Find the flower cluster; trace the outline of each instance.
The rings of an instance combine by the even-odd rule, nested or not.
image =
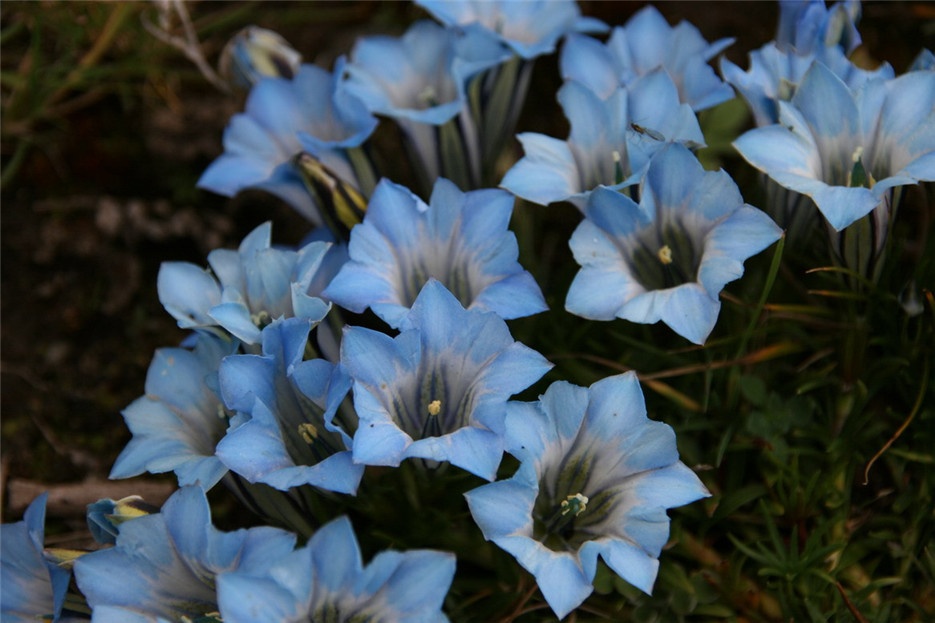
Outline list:
[[[776,194],[768,208],[781,224],[789,228],[796,244],[811,232],[815,206],[829,226],[837,261],[871,280],[878,274],[888,229],[900,201],[893,191],[904,185],[935,180],[935,105],[935,73],[922,62],[898,78],[886,62],[873,71],[856,66],[847,56],[861,41],[855,26],[860,11],[858,2],[840,3],[827,10],[822,2],[782,2],[776,40],[750,55],[750,69],[746,72],[726,61],[721,70],[748,102],[758,126],[735,140],[736,150],[774,184],[790,192]],[[864,218],[871,220],[873,233],[857,252],[850,250],[859,234],[837,235]]]
[[[727,171],[706,170],[696,153],[706,145],[698,112],[719,107],[740,92],[754,112],[757,126],[733,142],[745,160],[790,191],[809,197],[836,231],[883,207],[892,218],[895,187],[935,178],[935,74],[930,63],[897,78],[889,66],[865,72],[846,57],[858,42],[859,4],[782,3],[776,41],[752,55],[749,73],[722,60],[723,81],[709,63],[734,40],[708,41],[687,21],[672,27],[654,7],[645,7],[602,40],[589,36],[608,30],[569,0],[419,2],[437,21],[417,20],[400,37],[365,35],[330,71],[305,63],[275,32],[246,30],[231,42],[224,61],[251,93],[223,135],[224,153],[203,173],[198,186],[230,197],[248,187],[269,191],[290,204],[315,227],[298,247],[276,246],[270,222],[257,227],[234,249],[212,250],[206,267],[167,261],[158,273],[158,299],[187,335],[180,345],[157,350],[145,380],[145,393],[122,412],[132,438],[114,464],[111,478],[173,471],[181,487],[157,513],[133,500],[104,500],[88,509],[91,532],[105,545],[72,561],[76,586],[96,621],[438,621],[487,593],[466,582],[457,589],[456,558],[477,575],[500,573],[493,544],[516,560],[506,578],[523,570],[533,576],[545,606],[561,619],[586,602],[604,570],[651,594],[670,533],[669,510],[711,495],[699,476],[680,460],[673,426],[650,418],[638,375],[631,371],[573,385],[549,357],[549,343],[529,345],[544,316],[604,321],[620,331],[661,322],[679,354],[711,346],[727,285],[743,277],[746,262],[784,237],[780,225],[745,199]],[[65,618],[69,573],[61,555],[44,551],[42,498],[29,507],[24,521],[3,528],[4,619]],[[513,224],[540,210],[519,202],[574,205],[567,290],[541,289]],[[561,45],[558,101],[571,130],[566,141],[536,131],[516,135],[524,153],[511,167],[504,166],[535,60]],[[227,532],[214,528],[206,492],[221,483],[268,524]],[[377,125],[392,124],[405,149],[380,160]],[[377,165],[396,160],[414,175],[402,180]],[[750,334],[724,327],[721,341],[746,343]],[[667,388],[684,405],[693,399]]]

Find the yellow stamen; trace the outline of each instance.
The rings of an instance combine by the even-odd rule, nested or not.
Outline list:
[[[661,263],[665,265],[671,264],[673,260],[672,257],[672,252],[671,248],[667,245],[663,245],[657,252],[657,256]]]
[[[306,443],[311,444],[318,438],[318,431],[316,427],[310,423],[303,423],[298,426],[298,432]]]
[[[438,415],[440,413],[442,404],[441,401],[436,399],[432,401],[428,404],[427,408],[429,415],[434,416]]]

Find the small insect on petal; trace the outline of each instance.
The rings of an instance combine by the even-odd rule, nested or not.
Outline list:
[[[662,134],[655,130],[641,126],[635,123],[631,123],[629,127],[639,134],[644,135],[655,140],[660,141],[665,141],[665,138]]]

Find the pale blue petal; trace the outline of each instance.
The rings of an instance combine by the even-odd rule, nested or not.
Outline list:
[[[597,556],[600,555],[611,569],[622,578],[645,593],[650,594],[658,572],[659,562],[657,558],[651,556],[641,549],[626,541],[614,539],[601,539],[585,543],[579,551],[582,562],[592,578],[595,573]]]
[[[794,190],[801,191],[795,187],[818,179],[821,174],[821,163],[816,146],[811,137],[790,131],[784,125],[773,125],[751,130],[737,138],[733,144],[740,154],[753,166],[771,177],[780,184]]]
[[[347,263],[322,293],[324,297],[356,313],[362,313],[367,307],[379,302],[393,301],[396,295],[392,282],[381,272],[374,270],[373,265],[365,262],[358,251],[356,260]],[[360,246],[364,241],[365,226],[357,226],[352,237],[352,249],[355,242]],[[392,322],[384,318],[390,326],[397,326],[399,322]],[[394,304],[404,312],[406,308],[398,304]],[[381,236],[380,241],[386,241]],[[370,227],[369,231],[376,231]]]
[[[448,462],[489,481],[494,480],[502,457],[503,445],[501,437],[494,432],[472,427],[465,427],[440,437],[428,437],[414,441],[404,452],[404,458],[420,458]]]
[[[853,188],[841,186],[831,186],[821,183],[817,183],[814,188],[808,188],[801,192],[810,196],[827,221],[836,231],[840,231],[872,211],[881,202],[871,190],[863,187]]]
[[[547,310],[548,306],[537,283],[531,274],[524,272],[511,275],[486,287],[477,297],[470,307],[483,311],[492,311],[502,318],[507,320],[529,316]]]
[[[272,579],[252,576],[236,573],[226,573],[219,576],[217,584],[219,609],[224,623],[280,623],[297,620],[300,615],[294,595]]]
[[[185,262],[165,262],[161,264],[157,278],[157,288],[160,302],[171,315],[176,318],[181,328],[190,328],[214,324],[208,316],[208,310],[220,303],[221,291],[217,283],[209,273],[196,265]]]
[[[253,407],[256,397],[266,404],[275,404],[276,398],[276,387],[273,381],[277,368],[276,362],[271,358],[263,356],[246,354],[225,358],[219,369],[219,386],[227,407],[233,411],[240,411],[249,412]]]
[[[636,374],[631,372],[606,378],[590,386],[590,401],[587,408],[586,425],[588,434],[608,440],[618,431],[646,424],[646,410],[645,401]]]
[[[555,441],[557,433],[554,426],[548,422],[547,415],[533,403],[510,401],[505,408],[505,449],[518,458],[522,460],[541,456],[549,444]],[[569,409],[567,418],[563,418],[562,422],[571,422],[576,431],[584,414],[587,401],[586,391],[583,397],[584,402],[577,410],[574,405]],[[552,386],[559,386],[558,382]],[[566,383],[570,387],[577,387]],[[549,392],[553,391],[550,386]]]
[[[545,205],[566,199],[579,191],[578,182],[577,165],[567,142],[540,134],[530,133],[522,133],[517,136],[524,149],[525,155],[506,174],[501,182],[501,187],[524,199],[541,205]]]
[[[550,385],[544,395],[540,397],[540,405],[547,418],[547,427],[554,427],[557,437],[551,437],[552,441],[574,439],[578,433],[584,421],[590,397],[588,390],[565,382],[559,381]]]
[[[859,132],[859,116],[853,94],[843,81],[824,65],[816,61],[805,74],[791,102],[799,110],[812,129],[819,137],[854,136]]]
[[[264,477],[272,472],[290,467],[294,464],[286,449],[285,443],[275,416],[265,404],[257,399],[250,411],[252,417],[242,425],[230,431],[217,445],[217,455],[226,466],[251,482],[263,481]]]
[[[355,382],[354,393],[354,405],[360,419],[360,425],[354,436],[353,445],[353,457],[355,462],[370,465],[382,465],[397,466],[403,460],[406,449],[412,442],[412,438],[400,429],[388,416],[382,404],[366,389]]]
[[[454,576],[456,563],[454,554],[427,550],[414,550],[405,553],[382,552],[376,556],[365,571],[366,591],[384,595],[392,611],[399,613],[400,620],[411,621],[415,623],[440,623],[448,620],[440,611]],[[387,577],[384,585],[377,585],[372,579]]]
[[[576,557],[566,552],[553,552],[538,542],[530,539],[495,539],[495,542],[513,555],[519,564],[536,577],[536,581],[544,597],[556,616],[562,618],[582,603],[593,591],[592,578],[587,577]]]
[[[673,508],[687,504],[710,495],[695,473],[681,462],[676,462],[664,468],[648,473],[641,479],[637,481],[636,490],[642,505],[648,507]]]
[[[485,361],[486,367],[481,374],[485,391],[504,398],[513,394],[518,393],[538,380],[554,366],[538,352],[518,342],[514,342],[507,345],[500,345],[494,359]],[[480,345],[475,343],[473,349]]]
[[[210,310],[209,315],[216,323],[247,344],[258,344],[261,340],[261,331],[251,318],[249,309],[241,303],[227,302],[216,306]]]
[[[935,151],[923,155],[915,159],[901,170],[902,174],[907,177],[922,181],[935,181]]]
[[[316,582],[327,591],[339,592],[352,586],[363,570],[363,565],[359,548],[350,520],[344,515],[322,526],[314,535],[306,547],[311,554],[316,575]]]
[[[628,300],[618,312],[618,317],[635,322],[647,324],[663,321],[678,334],[697,344],[703,344],[715,325],[720,308],[719,300],[711,298],[699,284],[689,283],[675,288],[646,292]]]
[[[531,536],[533,527],[531,514],[538,491],[533,487],[513,479],[494,482],[471,490],[464,494],[471,513],[486,540],[512,535],[522,535]]]
[[[617,73],[615,69],[613,57],[604,44],[591,37],[576,34],[572,34],[567,37],[562,50],[560,58],[561,76],[566,80],[572,79],[586,86],[603,99],[609,97],[620,84]]]
[[[355,463],[351,451],[343,451],[331,455],[312,465],[295,465],[276,468],[257,480],[275,488],[284,491],[305,485],[310,485],[326,490],[355,496],[365,469],[364,465]]]
[[[743,261],[759,253],[781,237],[782,231],[765,213],[750,206],[744,205],[716,226],[707,239],[704,256],[699,271],[698,279],[712,298],[716,297],[726,284],[743,275]]]

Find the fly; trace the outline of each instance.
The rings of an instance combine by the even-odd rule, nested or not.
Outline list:
[[[663,135],[657,131],[652,129],[641,126],[635,123],[630,123],[630,127],[636,132],[658,141],[663,142],[665,139]]]

